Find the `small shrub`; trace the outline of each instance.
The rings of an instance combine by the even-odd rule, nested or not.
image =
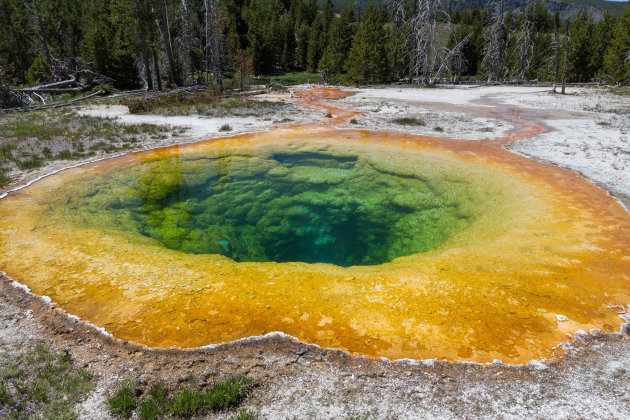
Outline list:
[[[327,118],[332,118],[332,114],[330,113],[326,113],[325,116]]]
[[[136,114],[146,112],[148,112],[151,108],[150,104],[148,100],[143,98],[131,99],[124,98],[120,102],[120,104],[126,106],[131,114]]]
[[[442,132],[445,130],[441,127],[437,126],[433,128],[435,129],[434,130],[438,132]]]
[[[136,402],[133,395],[133,385],[127,381],[116,393],[107,400],[107,404],[110,411],[115,414],[120,415],[125,418],[129,418],[132,414],[136,406]]]
[[[232,129],[232,127],[228,124],[223,124],[219,129],[220,132],[224,132],[231,131]]]
[[[358,121],[357,120],[353,118],[353,119],[350,120],[351,125],[352,124],[356,124],[354,125],[358,124]]]
[[[392,119],[392,123],[400,125],[426,126],[426,122],[424,120],[415,118],[407,117],[403,117],[401,118],[397,118],[393,120]]]
[[[271,84],[270,89],[271,91],[275,91],[288,92],[288,88],[281,84],[275,82]]]

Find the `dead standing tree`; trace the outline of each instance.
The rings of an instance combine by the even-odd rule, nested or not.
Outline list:
[[[560,21],[558,12],[556,12],[554,16],[554,39],[553,43],[554,53],[554,79],[553,92],[556,93],[557,83],[558,83],[559,65],[559,54],[560,50],[559,35],[558,33]]]
[[[222,91],[223,85],[223,69],[226,60],[224,32],[228,18],[225,12],[219,5],[217,0],[204,0],[205,40],[204,53],[206,64],[206,71],[211,70],[213,77],[213,81]]]
[[[176,86],[181,86],[181,83],[179,75],[177,71],[176,65],[172,49],[169,20],[165,0],[157,0],[160,18],[160,22],[162,35],[166,54],[168,59],[171,79]]]
[[[143,78],[146,84],[147,90],[153,90],[153,84],[150,65],[149,64],[149,59],[147,43],[147,39],[145,27],[146,23],[145,17],[146,13],[140,0],[135,0],[135,11],[137,19],[137,26],[136,35],[139,41],[141,48],[141,52],[143,72],[140,73],[145,75]]]
[[[506,76],[506,67],[504,61],[505,48],[504,31],[504,21],[505,17],[504,8],[504,0],[501,0],[499,7],[495,12],[489,25],[485,33],[485,42],[482,63],[486,69],[488,76],[488,82],[497,81],[503,81]]]
[[[455,43],[454,48],[447,48],[443,43],[445,33],[454,36],[454,29],[447,12],[441,8],[441,0],[413,0],[412,12],[409,16],[404,3],[396,4],[396,17],[409,31],[406,41],[409,57],[409,77],[411,83],[416,77],[422,83],[428,86],[434,85],[440,81],[445,74],[451,75],[454,67],[461,67],[461,61],[462,57],[461,50],[468,40],[469,36]]]
[[[565,23],[566,39],[565,47],[564,62],[563,78],[562,83],[561,93],[565,95],[565,89],[567,78],[569,60],[570,38],[569,21],[568,23],[568,19]]]
[[[180,7],[179,19],[181,23],[181,36],[178,37],[177,42],[179,46],[180,55],[182,66],[182,72],[184,76],[184,82],[188,82],[188,74],[191,73],[191,77],[194,81],[194,76],[192,73],[194,68],[191,52],[193,48],[193,42],[192,28],[188,3],[188,0],[180,0],[181,9]]]
[[[531,62],[533,55],[533,51],[534,47],[533,42],[533,36],[532,32],[533,28],[533,22],[526,16],[520,28],[518,36],[516,40],[516,45],[514,49],[515,59],[518,63],[514,66],[514,70],[511,74],[511,80],[518,82],[522,82],[526,80],[526,72],[531,66]]]

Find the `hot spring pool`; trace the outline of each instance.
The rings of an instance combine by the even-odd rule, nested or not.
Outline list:
[[[61,308],[105,328],[115,336],[151,346],[199,347],[279,330],[304,341],[369,356],[418,359],[440,357],[456,360],[522,362],[552,356],[552,347],[578,329],[614,330],[621,322],[607,306],[629,300],[628,218],[611,204],[595,205],[578,194],[587,182],[571,191],[532,168],[506,161],[483,151],[464,150],[404,135],[393,137],[349,131],[335,135],[323,131],[304,133],[288,132],[244,136],[129,155],[63,171],[0,200],[0,268],[38,294],[50,296]]]

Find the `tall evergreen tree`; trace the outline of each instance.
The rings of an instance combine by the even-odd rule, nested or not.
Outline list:
[[[568,78],[572,82],[589,82],[595,74],[590,66],[590,56],[594,54],[593,47],[593,40],[595,24],[592,15],[589,13],[585,12],[580,14],[570,26],[571,42],[571,47],[569,51],[569,60],[570,64]]]
[[[327,0],[320,13],[318,13],[312,24],[309,37],[307,56],[307,70],[311,72],[317,71],[317,68],[327,41],[331,23],[334,16],[334,8],[331,1]]]
[[[606,52],[604,60],[603,75],[605,79],[614,84],[630,84],[630,3],[623,14],[622,18],[616,26],[610,45]]]
[[[365,84],[382,83],[388,81],[389,74],[389,68],[386,47],[385,49],[383,23],[381,19],[381,15],[377,10],[374,1],[370,0],[363,15],[359,30],[353,40],[345,66],[347,73],[348,81],[354,84]]]
[[[321,59],[318,65],[318,70],[323,76],[325,81],[337,83],[341,81],[341,76],[344,70],[344,63],[346,62],[351,45],[353,34],[353,23],[355,19],[354,12],[350,6],[346,6],[342,11],[340,16],[333,19],[325,48]]]
[[[26,9],[23,2],[15,0],[0,0],[0,67],[5,74],[0,74],[0,77],[5,77],[15,83],[25,83],[25,74],[30,65],[29,58],[32,54],[30,47],[31,41],[28,32],[28,23],[30,15]]]

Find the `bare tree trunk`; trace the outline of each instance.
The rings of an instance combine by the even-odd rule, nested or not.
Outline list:
[[[553,92],[556,93],[557,83],[558,83],[559,67],[559,51],[560,47],[559,42],[558,28],[559,24],[559,15],[557,11],[554,17],[554,34],[555,52],[554,75],[554,79]]]
[[[413,84],[415,74],[414,74],[416,66],[415,59],[416,61],[417,41],[416,37],[413,33],[410,40],[411,44],[410,46],[409,63],[409,83]],[[413,0],[413,13],[412,18],[418,15],[418,0]],[[415,31],[415,28],[412,28],[412,31]]]
[[[152,53],[154,69],[156,76],[156,83],[158,91],[162,91],[162,82],[161,75],[159,67],[159,62],[156,50],[152,48]]]
[[[532,20],[527,16],[521,25],[514,52],[518,55],[519,63],[518,70],[514,69],[509,73],[512,80],[521,82],[527,80],[526,73],[529,69],[531,65],[531,59],[533,55],[533,38],[532,33],[534,24]]]
[[[425,26],[427,24],[429,34],[425,48],[423,68],[423,83],[427,84],[433,69],[429,67],[432,53],[433,45],[433,36],[435,29],[434,0],[428,0],[426,13],[427,13]]]
[[[504,68],[504,36],[504,0],[500,2],[498,13],[495,9],[491,23],[485,33],[485,39],[484,56],[482,61],[487,70],[488,78],[488,82],[495,81],[499,82],[503,80],[505,75]]]
[[[565,28],[566,34],[566,42],[564,58],[565,59],[564,63],[564,67],[562,84],[561,93],[565,95],[565,88],[567,76],[568,68],[569,53],[570,43],[570,37],[569,24],[567,20]]]
[[[204,48],[203,48],[205,60],[205,77],[204,79],[207,85],[208,79],[209,57],[208,48],[210,42],[209,37],[210,13],[210,9],[209,0],[204,0],[204,29],[205,33],[204,44]]]
[[[499,23],[498,48],[497,77],[498,81],[502,81],[503,77],[503,51],[504,47],[503,43],[504,33],[504,0],[501,0],[500,5]]]
[[[173,83],[177,86],[181,85],[174,58],[172,50],[172,46],[171,42],[170,31],[166,7],[165,0],[158,0],[158,2],[160,13],[160,18],[162,29],[162,34],[166,53],[168,58],[170,70],[170,77]]]
[[[47,62],[50,66],[54,66],[54,61],[49,49],[39,9],[39,0],[34,0],[33,4],[35,10],[41,44],[41,48],[45,58]]]
[[[186,63],[188,60],[191,76],[194,80],[194,74],[192,74],[194,66],[193,65],[193,61],[191,56],[192,46],[192,37],[190,19],[190,14],[188,8],[188,0],[181,0],[182,9],[184,14],[183,19],[184,23],[185,49],[183,62]],[[184,64],[184,75],[185,83],[187,80],[187,71],[185,70],[186,66]]]
[[[204,0],[205,16],[206,20],[205,25],[205,42],[204,51],[206,62],[206,72],[210,69],[213,75],[213,80],[214,84],[218,85],[221,91],[223,87],[223,76],[222,71],[225,60],[223,33],[225,22],[224,17],[218,3],[214,0]]]
[[[138,36],[140,41],[142,58],[147,86],[147,90],[153,90],[153,84],[151,72],[149,63],[148,50],[145,29],[145,21],[144,17],[143,8],[140,0],[136,0],[135,3],[136,10],[136,14],[138,21]]]

